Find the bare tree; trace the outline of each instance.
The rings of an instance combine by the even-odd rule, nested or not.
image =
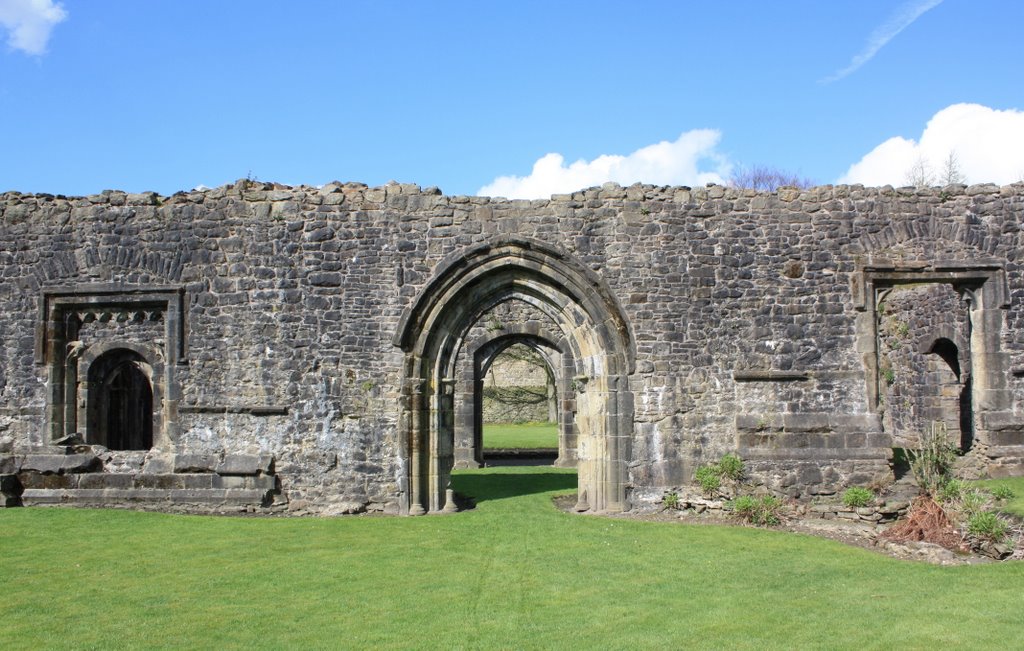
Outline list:
[[[951,184],[965,184],[967,180],[961,169],[959,161],[955,151],[950,151],[937,174],[923,156],[919,156],[907,172],[905,176],[905,184],[918,188],[929,187],[936,185],[943,186]]]
[[[813,181],[805,177],[764,165],[754,165],[750,166],[738,166],[730,176],[728,183],[731,187],[742,189],[750,189],[762,192],[772,192],[783,186],[790,186],[804,189],[814,185]]]
[[[933,186],[935,182],[935,175],[928,162],[923,156],[919,156],[907,171],[905,175],[905,184],[909,186],[920,188]]]
[[[959,184],[967,184],[967,177],[963,174],[956,152],[951,150],[943,164],[939,180],[942,185]]]

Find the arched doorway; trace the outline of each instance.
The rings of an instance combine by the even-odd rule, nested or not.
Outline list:
[[[454,255],[440,265],[437,274],[403,316],[394,342],[406,352],[400,411],[408,513],[416,515],[445,508],[454,454],[456,360],[469,330],[489,308],[508,300],[521,300],[537,308],[555,323],[565,340],[573,361],[571,385],[575,395],[580,510],[621,511],[629,508],[625,494],[633,418],[633,401],[628,382],[634,360],[632,337],[619,305],[601,278],[566,255],[536,241],[505,240]]]
[[[509,422],[515,420],[515,414],[500,414],[496,400],[489,400],[488,378],[493,383],[498,382],[494,376],[495,365],[512,355],[513,362],[532,356],[534,368],[542,378],[526,386],[516,387],[510,392],[512,405],[506,407],[505,411],[518,411],[518,420],[551,421],[556,431],[557,451],[554,457],[548,457],[547,463],[562,467],[574,467],[576,459],[576,438],[573,432],[573,415],[574,403],[568,377],[573,367],[572,360],[555,344],[541,337],[517,334],[509,334],[492,339],[473,351],[473,444],[478,459],[485,461],[485,429],[490,422]],[[525,404],[519,408],[514,404],[519,396]],[[532,416],[525,418],[524,413]]]
[[[465,336],[456,354],[455,371],[455,468],[476,468],[484,464],[481,415],[484,410],[485,377],[497,359],[510,348],[520,345],[529,347],[543,361],[554,383],[554,409],[549,419],[556,422],[558,433],[558,455],[553,464],[559,467],[576,467],[575,398],[572,383],[576,365],[569,345],[561,328],[546,314],[528,302],[515,298],[498,303],[481,314]]]
[[[86,440],[90,443],[103,445],[111,450],[147,450],[153,446],[153,399],[152,368],[138,352],[126,349],[113,349],[102,354],[90,365],[88,371]]]

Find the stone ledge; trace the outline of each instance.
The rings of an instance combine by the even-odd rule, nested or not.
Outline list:
[[[63,473],[77,473],[95,471],[103,464],[95,454],[89,454],[28,454],[21,460],[20,467],[21,471],[33,471],[52,474]]]
[[[191,490],[259,489],[265,491],[275,491],[277,479],[275,475],[229,475],[223,476],[211,473],[163,474],[98,473],[62,474],[51,474],[32,472],[28,472],[13,476],[26,488],[48,490]]]
[[[740,414],[735,417],[735,424],[738,431],[755,432],[787,431],[794,432],[829,432],[837,434],[859,433],[864,434],[876,434],[882,432],[880,417],[876,414],[833,414],[822,412],[800,412],[788,413],[777,412],[760,414]]]
[[[178,408],[179,413],[188,414],[247,414],[256,416],[287,415],[289,410],[288,406],[284,405],[263,405],[255,406],[233,405],[183,405]]]
[[[212,504],[250,505],[257,504],[262,505],[268,497],[268,491],[259,489],[162,489],[142,488],[120,489],[111,488],[103,489],[25,489],[21,497],[24,506],[56,504],[110,506],[119,503],[148,502],[182,502]]]
[[[769,460],[805,460],[828,461],[865,460],[886,460],[891,457],[892,449],[888,447],[875,447],[855,449],[843,448],[741,448],[737,452],[746,461]]]
[[[737,382],[775,382],[804,381],[810,379],[810,373],[801,371],[756,370],[735,370],[733,373],[733,379]]]

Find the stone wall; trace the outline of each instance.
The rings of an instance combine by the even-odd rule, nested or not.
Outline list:
[[[514,344],[497,356],[492,362],[485,376],[483,390],[483,422],[488,423],[516,423],[552,421],[557,419],[555,408],[555,392],[553,384],[549,387],[548,373],[545,369],[546,362],[540,354],[524,344]]]
[[[887,431],[877,315],[880,292],[907,286],[940,285],[973,296],[952,331],[970,321],[974,441],[979,468],[997,474],[1024,472],[1024,309],[1020,260],[1024,186],[957,186],[929,190],[832,186],[764,194],[719,187],[605,186],[533,202],[446,195],[412,185],[293,187],[244,181],[219,188],[165,196],[108,192],[88,197],[0,194],[0,418],[0,475],[24,475],[28,454],[65,454],[50,443],[83,429],[76,420],[90,357],[116,347],[132,351],[152,369],[159,432],[133,470],[111,472],[129,452],[99,451],[90,471],[110,474],[205,475],[213,487],[218,465],[237,459],[273,459],[245,471],[276,492],[258,503],[318,512],[373,510],[406,512],[411,456],[406,432],[408,357],[395,343],[404,318],[444,264],[458,264],[464,251],[492,242],[524,242],[592,273],[624,317],[628,382],[630,429],[623,461],[629,500],[651,500],[690,480],[695,468],[730,451],[741,453],[753,474],[774,490],[795,495],[828,493],[887,471],[894,431]],[[523,269],[522,295],[529,297],[543,269]],[[566,377],[567,390],[585,391],[586,376]],[[207,458],[199,469],[183,463],[186,458]],[[573,336],[567,311],[561,334]],[[130,317],[147,309],[160,317]],[[72,486],[60,500],[75,501]]]

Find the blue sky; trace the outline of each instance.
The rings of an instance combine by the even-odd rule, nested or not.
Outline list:
[[[168,193],[201,185],[214,187],[248,175],[265,181],[316,185],[335,180],[381,184],[391,180],[439,187],[447,194],[539,195],[612,180],[692,185],[724,178],[738,165],[768,164],[826,184],[843,180],[900,185],[912,161],[922,160],[934,168],[953,151],[970,182],[1024,180],[1023,3],[1007,0],[958,0],[771,2],[375,2],[0,0],[0,122],[4,155],[0,156],[0,190],[87,195],[107,188]]]

